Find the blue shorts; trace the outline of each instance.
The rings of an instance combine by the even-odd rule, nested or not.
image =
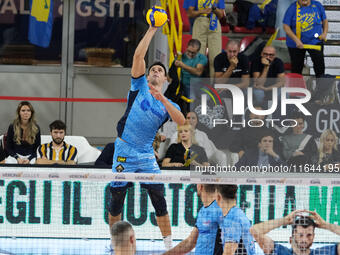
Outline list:
[[[160,174],[161,172],[155,157],[154,153],[153,148],[147,150],[134,147],[125,142],[118,137],[115,142],[115,150],[114,152],[112,169],[113,173],[121,172],[124,173],[155,173]],[[111,182],[111,187],[122,187],[126,186],[129,182],[116,182]],[[144,184],[155,184],[153,183],[149,183],[145,182]]]

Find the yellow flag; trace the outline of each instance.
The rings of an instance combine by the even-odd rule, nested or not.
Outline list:
[[[37,21],[43,22],[47,22],[49,17],[50,10],[51,4],[51,0],[34,0],[32,1],[31,16],[35,17]]]

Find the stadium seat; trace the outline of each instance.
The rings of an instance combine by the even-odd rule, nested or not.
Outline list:
[[[222,33],[229,33],[230,31],[230,29],[229,25],[225,25],[227,26],[221,26]]]
[[[186,50],[188,42],[192,39],[192,35],[188,34],[183,34],[182,37],[182,52],[183,54]]]
[[[222,49],[225,49],[227,44],[229,40],[230,39],[226,36],[222,35]]]
[[[263,33],[263,29],[260,27],[255,27],[252,29],[247,29],[246,27],[236,26],[235,26],[233,30],[234,33],[242,33],[257,34],[261,34]]]
[[[96,148],[90,145],[85,137],[81,136],[65,136],[65,142],[72,145],[76,147],[78,151],[78,164],[93,163],[99,156],[101,152]],[[41,144],[48,143],[52,142],[52,137],[49,135],[41,135]]]
[[[275,28],[271,27],[266,27],[265,29],[265,33],[268,34],[274,34],[275,32]]]
[[[255,39],[257,37],[253,36],[247,36],[243,37],[240,43],[240,52],[244,51]]]
[[[289,73],[285,74],[286,79],[285,83],[285,87],[290,88],[294,87],[295,88],[300,88],[307,89],[305,81],[303,77],[303,75],[295,73]],[[290,97],[303,97],[306,95],[303,93],[288,93]]]

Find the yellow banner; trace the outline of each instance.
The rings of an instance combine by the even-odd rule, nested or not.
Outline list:
[[[32,3],[31,16],[35,17],[37,20],[38,21],[43,22],[47,22],[49,16],[51,4],[51,0],[33,0]]]

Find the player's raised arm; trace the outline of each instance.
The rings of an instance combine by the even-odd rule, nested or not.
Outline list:
[[[145,61],[144,59],[149,46],[151,41],[157,30],[157,28],[155,27],[150,26],[146,33],[138,45],[136,49],[134,54],[132,68],[131,73],[132,77],[137,78],[145,74]]]

